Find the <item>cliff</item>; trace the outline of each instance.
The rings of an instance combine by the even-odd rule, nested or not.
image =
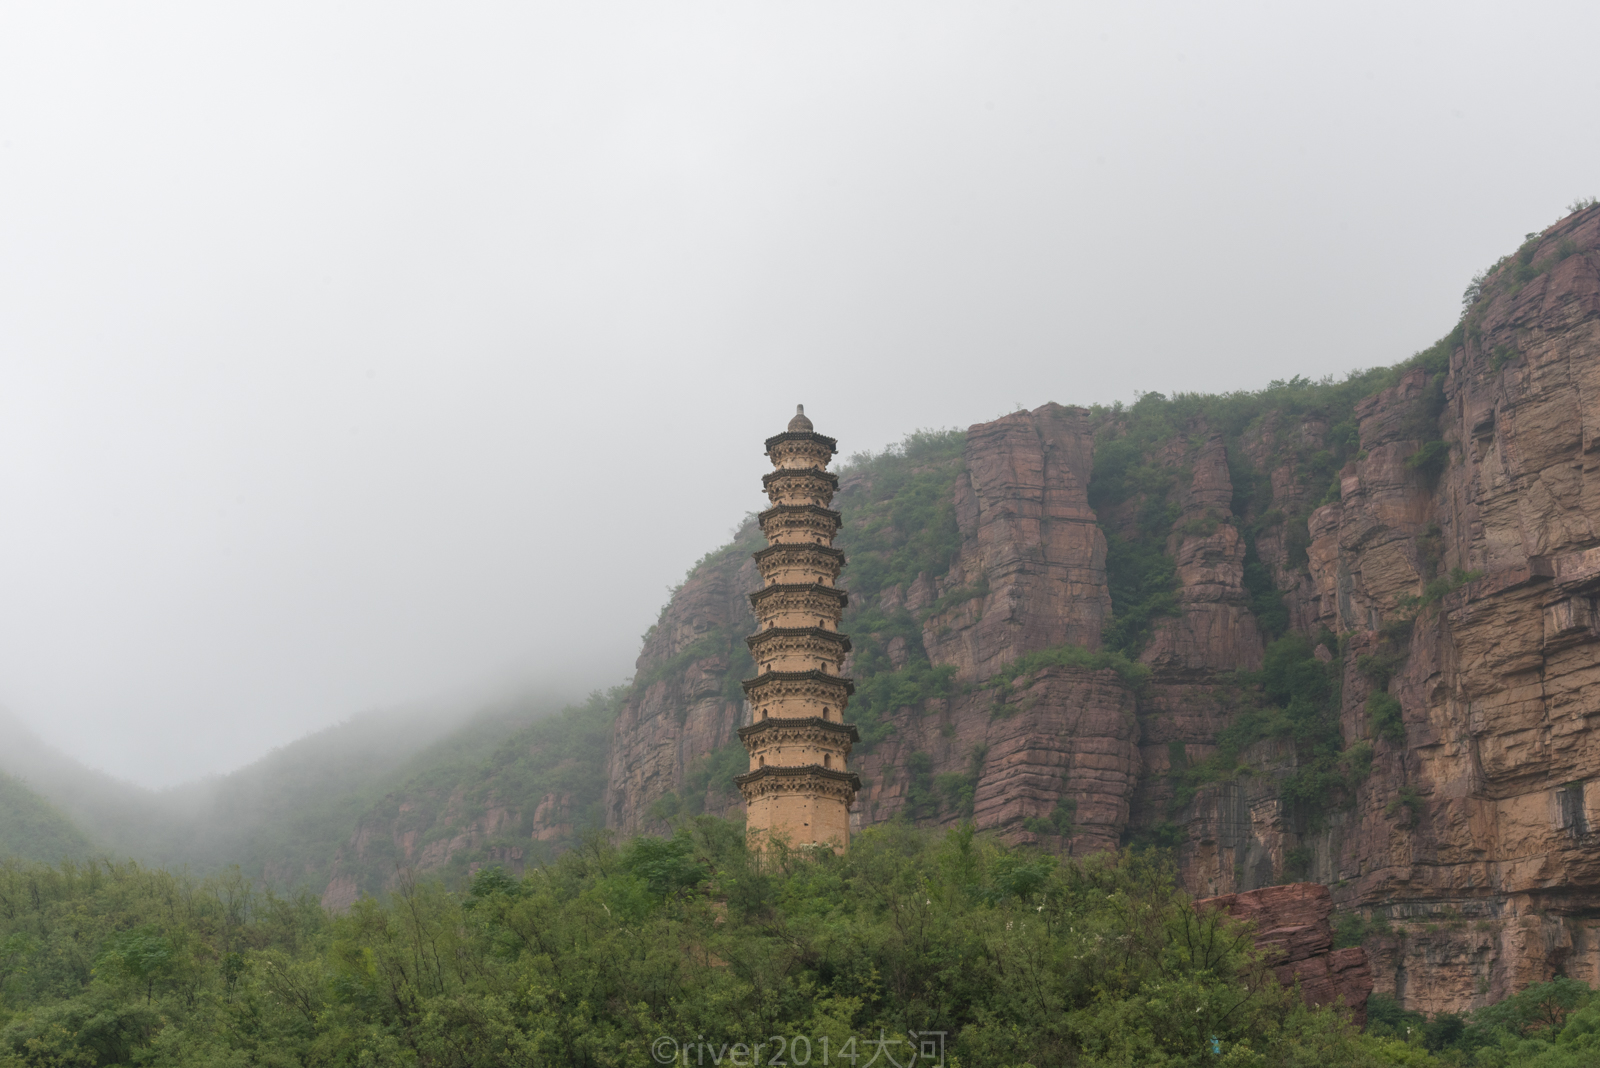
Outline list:
[[[970,818],[1009,837],[1075,853],[1123,844],[1171,846],[1194,893],[1227,895],[1299,878],[1330,885],[1341,941],[1365,943],[1377,989],[1425,1011],[1469,1009],[1557,972],[1600,983],[1600,915],[1591,905],[1600,871],[1600,757],[1586,719],[1600,708],[1600,444],[1600,209],[1589,208],[1537,235],[1484,278],[1462,323],[1439,344],[1399,366],[1322,384],[1295,379],[1246,396],[1146,398],[1128,408],[1039,407],[953,434],[913,436],[903,449],[844,468],[839,492],[858,695],[850,711],[863,730],[854,765],[865,785],[852,816],[859,827],[902,816],[933,826]],[[691,573],[645,642],[636,682],[618,714],[606,760],[605,820],[622,832],[659,830],[684,811],[736,812],[738,798],[724,782],[742,763],[733,734],[745,715],[736,687],[750,615],[743,595],[755,586],[750,529]]]

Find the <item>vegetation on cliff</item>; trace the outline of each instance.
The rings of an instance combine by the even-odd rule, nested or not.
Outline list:
[[[963,469],[964,432],[924,430],[909,435],[902,443],[877,454],[855,454],[841,469],[841,492],[836,502],[843,520],[836,544],[846,552],[850,567],[843,581],[852,597],[840,626],[853,637],[852,669],[856,690],[850,709],[866,748],[886,737],[891,729],[886,717],[897,709],[950,693],[955,669],[931,664],[923,640],[922,624],[930,615],[983,592],[975,588],[956,588],[912,610],[902,604],[885,608],[882,595],[889,589],[944,576],[962,545],[954,508],[954,484]]]
[[[429,867],[455,882],[463,881],[470,866],[512,849],[532,864],[576,844],[584,833],[603,825],[602,800],[606,751],[612,722],[627,690],[618,686],[553,714],[538,715],[519,705],[498,710],[430,748],[424,759],[411,763],[361,815],[359,826],[376,828],[377,833],[360,835],[361,849],[343,848],[336,869],[362,892],[377,893],[393,884],[402,870],[414,866],[435,847],[439,859]],[[557,811],[545,826],[535,826],[537,809],[547,798]],[[500,818],[485,819],[492,809]]]

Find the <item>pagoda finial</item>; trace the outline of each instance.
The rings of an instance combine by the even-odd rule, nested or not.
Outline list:
[[[788,424],[787,430],[791,432],[809,432],[813,430],[813,423],[805,416],[803,404],[797,404],[796,414]]]

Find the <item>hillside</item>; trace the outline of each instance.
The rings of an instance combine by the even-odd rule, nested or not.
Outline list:
[[[577,844],[586,832],[600,827],[604,763],[611,724],[625,692],[619,688],[553,714],[517,714],[515,709],[483,717],[420,753],[388,781],[388,789],[349,826],[345,842],[329,854],[328,880],[321,899],[325,906],[342,910],[364,894],[380,894],[395,887],[404,873],[418,871],[442,874],[455,883],[487,864],[517,875]]]
[[[357,829],[361,817],[395,790],[442,773],[453,774],[488,759],[500,743],[560,708],[555,698],[530,697],[472,713],[458,707],[423,707],[366,713],[296,741],[235,772],[160,791],[145,789],[87,768],[43,743],[14,717],[0,713],[0,774],[22,775],[50,811],[82,828],[84,841],[94,843],[93,853],[203,875],[236,865],[249,877],[281,889],[307,885],[322,889],[332,877],[340,847]],[[55,860],[57,855],[29,854],[37,859]]]
[[[0,860],[15,859],[52,863],[67,859],[83,859],[95,853],[94,844],[69,818],[17,778],[0,772]]]

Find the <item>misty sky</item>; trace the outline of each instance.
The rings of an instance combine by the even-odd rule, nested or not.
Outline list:
[[[1226,390],[1398,361],[1450,329],[1469,277],[1600,187],[1600,67],[1592,61],[1600,4],[592,3],[562,4],[9,4],[0,10],[0,703],[88,763],[152,786],[235,767],[310,730],[376,706],[526,685],[584,691],[623,680],[670,585],[761,501],[762,444],[801,403],[844,452],[880,448],[919,426],[968,426],[1025,404],[1129,400],[1144,390]]]

